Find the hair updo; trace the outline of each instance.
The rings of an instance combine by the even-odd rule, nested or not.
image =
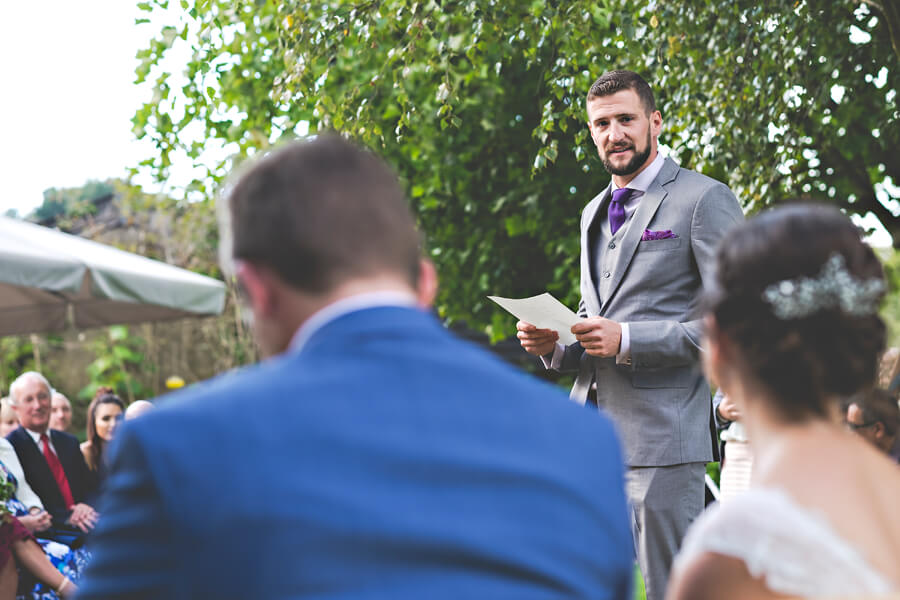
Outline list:
[[[834,254],[842,257],[846,270],[856,282],[884,281],[882,267],[874,253],[860,238],[859,230],[837,209],[816,205],[796,204],[764,212],[736,228],[723,239],[717,254],[716,288],[706,299],[720,333],[736,346],[746,372],[768,390],[777,402],[776,407],[787,421],[800,421],[816,416],[828,416],[830,396],[848,396],[873,383],[877,372],[878,358],[885,344],[885,325],[875,311],[850,311],[831,303],[821,303],[807,314],[791,318],[778,318],[772,303],[764,298],[767,289],[784,281],[817,277]],[[873,306],[877,306],[884,294],[876,292]]]

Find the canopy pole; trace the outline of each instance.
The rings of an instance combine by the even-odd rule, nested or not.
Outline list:
[[[30,340],[32,344],[32,349],[35,366],[34,370],[40,373],[42,371],[41,364],[41,357],[39,345],[39,337],[35,334],[30,334]]]

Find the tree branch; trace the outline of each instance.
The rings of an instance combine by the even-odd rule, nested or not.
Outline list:
[[[883,0],[882,5],[872,0],[857,0],[858,3],[867,5],[872,7],[880,12],[886,22],[894,51],[898,59],[900,59],[900,1],[896,0]]]
[[[846,157],[836,148],[832,146],[820,151],[820,157],[827,157],[834,166],[835,170],[839,170],[852,182],[857,192],[857,201],[852,207],[859,213],[861,208],[872,212],[890,234],[895,248],[900,248],[900,219],[889,210],[878,200],[874,186],[864,166],[856,165]]]
[[[877,3],[872,0],[858,0],[860,4],[866,4],[875,8],[880,12],[884,12],[884,10],[881,5]]]

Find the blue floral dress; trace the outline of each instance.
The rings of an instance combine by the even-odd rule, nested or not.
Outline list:
[[[40,532],[35,535],[37,543],[41,546],[51,563],[62,573],[74,582],[77,582],[90,558],[90,552],[83,548],[73,550],[67,545],[51,540],[39,538]],[[58,596],[50,587],[36,582],[23,592],[23,583],[35,581],[32,577],[25,573],[20,572],[20,583],[17,595],[17,600],[58,600]],[[28,515],[28,510],[18,499],[13,496],[5,501],[5,505],[8,512],[17,517]],[[0,461],[0,476],[14,489],[18,490],[18,482],[11,472]]]

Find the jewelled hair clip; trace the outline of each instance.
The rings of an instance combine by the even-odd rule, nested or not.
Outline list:
[[[804,277],[777,282],[767,287],[763,293],[764,300],[771,306],[776,317],[782,320],[804,318],[821,310],[838,309],[847,314],[858,317],[873,315],[877,313],[879,301],[885,290],[885,283],[879,279],[859,280],[852,276],[847,269],[844,257],[836,252],[826,262],[817,276],[812,278]]]

